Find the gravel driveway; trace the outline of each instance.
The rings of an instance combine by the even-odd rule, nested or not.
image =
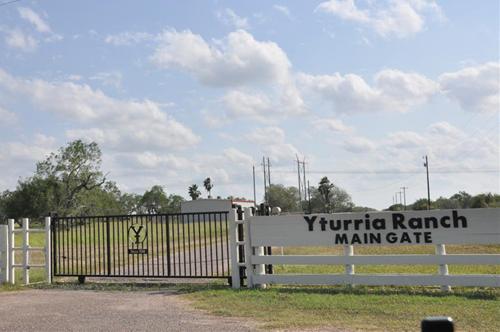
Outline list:
[[[148,291],[116,292],[73,290],[27,290],[25,291],[0,293],[0,331],[253,331],[257,330],[256,325],[248,321],[211,316],[190,307],[188,302],[171,290],[161,291]]]

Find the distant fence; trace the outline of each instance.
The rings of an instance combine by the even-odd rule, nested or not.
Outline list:
[[[46,281],[51,282],[51,260],[50,243],[51,239],[50,235],[51,221],[50,216],[45,219],[45,228],[38,229],[30,228],[30,220],[26,218],[22,219],[22,228],[16,228],[15,223],[13,219],[9,219],[7,225],[0,225],[0,283],[8,283],[15,284],[16,280],[16,269],[21,269],[23,277],[23,284],[30,284],[30,272],[31,268],[45,268]],[[45,243],[45,247],[32,247],[30,244],[30,233],[44,233]],[[45,261],[43,264],[33,264],[31,261],[30,253],[34,251],[40,251],[44,253]],[[16,246],[16,233],[20,233],[22,238],[22,246]],[[22,252],[22,258],[20,263],[16,263],[16,252]]]
[[[469,286],[500,287],[500,274],[467,275],[449,275],[448,264],[478,265],[500,265],[500,254],[446,254],[445,244],[500,244],[500,209],[437,210],[425,211],[381,212],[282,216],[252,216],[251,211],[246,208],[244,218],[231,218],[235,221],[231,230],[233,241],[233,264],[245,267],[248,287],[270,284],[334,285],[342,284],[353,285],[418,285],[425,286],[440,285],[443,290],[449,290],[451,286]],[[354,245],[425,245],[435,245],[436,251],[435,255],[354,255]],[[355,265],[414,265],[412,264],[438,265],[438,274],[355,274]],[[264,256],[264,246],[332,246],[341,244],[344,248],[344,255],[331,256],[321,255],[272,255]],[[345,274],[265,274],[264,266],[268,264],[293,265],[345,265]],[[239,288],[242,271],[233,268],[233,288]]]

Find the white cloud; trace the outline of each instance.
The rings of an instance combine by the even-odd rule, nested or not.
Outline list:
[[[105,86],[110,86],[118,89],[119,88],[121,87],[123,75],[119,72],[114,71],[116,72],[100,72],[90,77],[89,76],[89,80],[99,81],[100,82]]]
[[[35,12],[31,9],[26,7],[19,7],[18,9],[20,17],[25,20],[32,24],[38,32],[43,33],[51,33],[52,31],[49,25]]]
[[[472,133],[467,133],[447,122],[442,121],[430,124],[427,128],[419,132],[411,131],[400,131],[389,133],[384,137],[376,140],[370,140],[359,137],[353,137],[345,141],[343,148],[349,151],[359,153],[359,164],[366,165],[385,165],[372,169],[392,169],[404,171],[421,171],[422,156],[428,155],[432,163],[431,170],[490,169],[499,169],[499,158],[498,154],[499,144],[498,139]]]
[[[245,31],[241,30],[230,33],[223,42],[210,45],[199,35],[195,34],[188,30],[183,31],[169,30],[162,34],[161,41],[151,59],[159,68],[179,68],[189,72],[204,84],[215,86],[232,86],[251,83],[272,82],[282,82],[288,80],[289,70],[291,66],[287,56],[275,42],[263,42],[255,40],[252,35]]]
[[[224,150],[224,155],[232,164],[236,164],[241,165],[245,167],[247,167],[250,165],[254,164],[254,161],[252,157],[246,154],[235,148],[229,148]]]
[[[5,142],[0,142],[0,169],[2,169],[0,176],[0,192],[8,188],[14,188],[19,178],[33,174],[35,162],[43,159],[56,149],[55,142],[55,138],[41,134],[37,134],[29,140],[25,140]]]
[[[267,127],[257,128],[251,133],[245,135],[245,138],[250,142],[255,144],[266,145],[272,144],[275,142],[280,143],[284,143],[285,139],[285,133],[283,129],[273,126]]]
[[[343,143],[342,147],[347,151],[354,153],[365,153],[373,150],[376,148],[376,144],[369,140],[369,139],[361,137],[352,136],[343,141]]]
[[[390,37],[394,36],[400,38],[411,36],[423,30],[425,26],[426,16],[429,14],[441,19],[445,18],[441,9],[434,0],[406,0],[379,2],[368,2],[367,8],[361,9],[357,6],[355,0],[329,0],[319,4],[316,10],[336,16],[343,20],[354,22],[373,29],[376,33],[384,37]]]
[[[216,15],[219,20],[223,23],[229,26],[233,27],[237,29],[249,29],[250,27],[249,23],[247,18],[238,16],[233,10],[229,8],[225,8],[224,10],[220,10],[216,12]]]
[[[333,132],[344,133],[349,133],[355,130],[351,127],[344,124],[342,120],[337,119],[333,118],[317,118],[319,119],[314,119],[312,122],[313,126],[318,129],[325,129],[329,130]]]
[[[263,93],[232,91],[223,99],[227,106],[230,106],[230,111],[236,113],[248,113],[251,108],[258,104],[260,108],[256,112],[271,102],[274,109],[278,109],[283,112],[295,114],[305,112],[304,102],[291,74],[291,64],[285,52],[274,42],[255,40],[253,36],[246,31],[240,30],[230,33],[223,41],[208,43],[201,36],[188,31],[169,30],[163,33],[159,45],[151,58],[152,62],[160,68],[171,69],[180,69],[188,72],[204,85],[218,87],[225,87],[236,89],[244,86],[263,91],[273,96],[263,98]],[[237,108],[233,107],[235,98],[249,103]]]
[[[270,127],[257,128],[252,132],[246,135],[245,134],[245,139],[252,144],[255,144],[260,146],[262,153],[270,157],[271,160],[278,163],[287,162],[294,159],[296,155],[302,155],[296,147],[291,144],[286,142],[285,137],[285,133],[283,129],[275,126],[268,126]]]
[[[22,31],[18,29],[14,29],[10,30],[6,29],[2,29],[5,34],[5,41],[8,47],[15,48],[28,52],[34,51],[37,48],[38,44],[37,40],[31,36],[26,34]]]
[[[292,18],[291,12],[290,11],[288,7],[283,5],[279,5],[275,4],[274,6],[273,4],[273,8],[284,15],[290,19]]]
[[[490,62],[483,64],[465,68],[455,72],[445,73],[439,76],[439,82],[443,93],[453,100],[457,101],[463,110],[474,112],[500,112],[500,63],[496,62]]]
[[[271,102],[267,96],[263,94],[254,94],[248,93],[238,90],[232,90],[224,95],[223,102],[227,109],[230,116],[242,117],[256,117],[261,118],[267,113],[272,112]]]
[[[325,100],[332,103],[335,112],[342,113],[374,112],[378,111],[407,112],[413,107],[425,102],[440,90],[437,84],[424,76],[414,73],[407,73],[391,69],[386,69],[377,73],[374,78],[374,83],[372,87],[361,77],[355,74],[350,74],[342,75],[338,73],[331,75],[318,75],[298,74],[298,82],[308,89],[318,94]]]
[[[157,36],[156,35],[144,32],[131,32],[128,31],[113,35],[107,35],[105,38],[105,42],[112,45],[117,46],[129,46],[141,43],[145,41],[152,41],[156,40]]]
[[[87,85],[70,82],[59,82],[55,83],[42,80],[25,80],[15,77],[0,69],[0,91],[4,91],[20,99],[31,101],[38,109],[60,115],[80,127],[66,130],[67,138],[74,139],[82,137],[95,140],[105,146],[119,150],[142,149],[180,149],[195,145],[199,141],[199,137],[186,127],[161,110],[160,105],[147,99],[142,101],[116,99],[106,95],[101,91],[93,89]],[[83,124],[86,128],[80,128]]]
[[[15,124],[18,120],[16,114],[12,113],[5,109],[0,106],[0,126],[9,126]]]

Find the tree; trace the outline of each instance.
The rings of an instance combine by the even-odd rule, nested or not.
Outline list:
[[[181,203],[186,200],[182,197],[183,196],[173,194],[168,196],[168,206],[167,210],[163,211],[166,213],[180,213],[181,211]]]
[[[90,191],[103,185],[107,180],[100,170],[101,162],[101,151],[96,142],[86,143],[80,140],[77,140],[69,143],[66,147],[60,148],[58,153],[53,153],[44,161],[37,163],[34,179],[46,180],[54,195],[54,210],[61,215],[69,215],[78,205],[77,198],[80,192]]]
[[[327,213],[338,212],[350,212],[355,207],[349,194],[345,190],[334,185],[327,177],[323,177],[319,183],[318,188],[311,187],[311,208],[312,212],[323,212]]]
[[[198,187],[195,183],[188,188],[189,197],[190,196],[192,200],[196,200],[197,199],[201,196],[201,192],[198,189]]]
[[[461,208],[461,204],[458,200],[451,198],[453,197],[447,198],[443,197],[439,197],[433,204],[435,208],[440,209],[454,209]]]
[[[458,202],[458,206],[462,208],[470,208],[472,204],[472,196],[466,192],[464,191],[459,191],[458,193],[451,196],[450,199]]]
[[[428,203],[427,198],[422,198],[417,200],[410,206],[411,211],[412,210],[427,210],[428,207],[427,206]],[[433,207],[433,203],[431,200],[431,210]]]
[[[208,198],[211,198],[211,191],[214,186],[212,182],[211,181],[210,177],[207,177],[204,181],[203,183],[205,188],[208,193]]]
[[[90,190],[83,191],[79,193],[77,198],[78,204],[75,208],[73,213],[79,215],[117,215],[125,212],[121,204],[121,193],[117,186],[114,182],[107,181],[103,186],[94,188]]]
[[[280,207],[283,212],[295,212],[299,211],[298,200],[299,200],[298,191],[297,187],[285,187],[281,184],[272,184],[268,189],[267,194],[267,200],[270,206],[275,207]]]
[[[140,201],[140,206],[145,209],[148,214],[157,214],[164,211],[168,208],[168,199],[164,191],[162,186],[158,185],[153,185],[150,190],[145,192],[142,197]]]
[[[138,194],[133,193],[129,194],[130,193],[125,193],[120,196],[119,200],[121,208],[123,214],[135,214],[140,213],[142,212],[141,203],[142,196]]]

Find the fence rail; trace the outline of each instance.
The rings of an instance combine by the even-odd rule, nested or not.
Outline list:
[[[344,255],[331,256],[323,255],[263,255],[262,246],[324,246],[330,241],[333,245],[333,239],[339,232],[329,232],[327,217],[332,223],[343,218],[348,221],[347,225],[358,222],[356,230],[360,230],[364,222],[369,223],[368,214],[356,215],[323,215],[319,218],[308,216],[276,216],[260,217],[252,215],[251,210],[247,209],[244,214],[232,227],[233,237],[239,236],[240,240],[233,245],[233,252],[241,251],[240,245],[244,245],[244,259],[235,263],[245,266],[248,287],[252,287],[270,284],[335,285],[341,284],[352,285],[364,285],[427,286],[438,285],[446,292],[452,286],[500,287],[500,274],[459,274],[449,275],[448,264],[459,265],[500,265],[500,254],[447,254],[445,244],[432,242],[426,243],[435,245],[435,255],[400,254],[380,255],[355,255],[353,245],[344,245]],[[419,225],[419,219],[432,221],[441,218],[444,229],[428,229],[430,240],[435,231],[439,239],[446,239],[448,244],[459,243],[468,243],[467,236],[472,236],[469,243],[500,244],[500,209],[478,209],[476,210],[444,210],[399,214],[393,219],[396,230],[389,229],[391,223],[382,231],[397,235],[409,228],[402,222],[409,219],[413,225]],[[437,265],[437,274],[359,274],[355,272],[355,265],[383,265]],[[341,274],[265,274],[265,265],[343,265],[345,272]],[[390,212],[372,213],[370,217],[382,225],[382,219],[391,221]],[[455,228],[449,232],[455,236],[449,236],[445,231],[451,227],[448,221],[452,219],[460,221]],[[313,220],[321,220],[322,224],[317,225],[317,234],[313,232],[314,228]],[[239,288],[241,284],[235,284],[234,279],[240,275],[233,275],[233,288]],[[350,236],[357,232],[346,230]],[[243,225],[238,231],[236,226]]]
[[[51,270],[51,256],[50,247],[51,239],[50,235],[51,221],[50,216],[45,219],[45,227],[41,229],[30,228],[30,219],[26,218],[22,218],[22,227],[16,229],[14,219],[9,219],[7,225],[0,225],[0,283],[5,282],[15,284],[16,280],[16,269],[21,269],[23,277],[23,284],[30,284],[30,268],[44,268],[46,280],[50,283],[52,279]],[[45,247],[31,247],[30,242],[30,233],[45,233]],[[34,251],[42,251],[45,255],[45,262],[42,264],[37,264],[31,263],[31,258],[30,253]],[[20,233],[22,237],[22,246],[17,247],[15,234]],[[20,263],[16,263],[16,252],[22,252],[22,258]]]

